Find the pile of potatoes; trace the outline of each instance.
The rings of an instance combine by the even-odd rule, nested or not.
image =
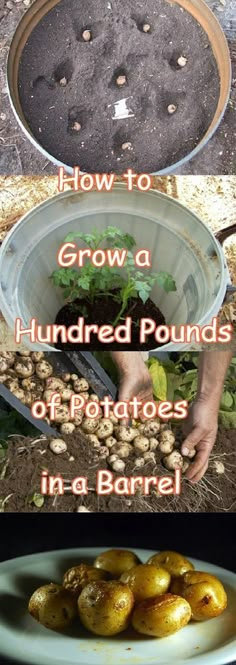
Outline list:
[[[93,446],[99,458],[106,459],[107,463],[112,470],[121,474],[125,473],[126,465],[131,453],[134,453],[134,467],[141,469],[146,463],[150,463],[155,467],[157,451],[165,468],[172,472],[178,467],[185,473],[191,461],[189,457],[183,457],[180,451],[173,432],[166,424],[161,424],[158,419],[147,419],[133,420],[131,426],[122,426],[112,412],[109,418],[104,418],[102,408],[98,418],[86,418],[83,410],[78,411],[72,421],[70,416],[68,404],[73,394],[77,393],[83,396],[86,401],[100,402],[98,396],[92,393],[86,379],[80,377],[76,374],[67,373],[60,376],[55,375],[52,364],[47,360],[43,352],[36,352],[24,351],[16,352],[1,352],[0,359],[0,380],[21,402],[29,407],[38,399],[48,403],[52,394],[57,392],[61,395],[62,404],[56,408],[54,421],[50,421],[46,415],[46,421],[57,428],[62,435],[68,435],[79,430],[83,432],[89,444]],[[57,455],[66,451],[65,442],[62,442],[50,447]],[[190,454],[194,457],[195,451]]]
[[[53,583],[45,585],[37,589],[30,598],[28,608],[32,617],[48,628],[54,630],[63,630],[78,617],[87,630],[96,635],[109,637],[125,631],[131,624],[138,633],[158,638],[167,637],[185,627],[191,620],[201,621],[219,616],[227,607],[227,597],[222,583],[213,575],[200,571],[195,571],[193,564],[182,555],[171,551],[164,551],[154,555],[143,565],[133,551],[112,549],[104,552],[95,559],[93,566],[82,562],[66,571],[61,585]]]

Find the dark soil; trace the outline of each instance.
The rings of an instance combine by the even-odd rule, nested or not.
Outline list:
[[[129,304],[117,326],[125,323],[125,318],[129,316],[132,320],[131,334],[132,338],[131,342],[122,344],[114,341],[108,344],[104,344],[98,340],[97,334],[92,333],[90,343],[75,343],[69,342],[65,344],[59,341],[55,348],[64,349],[89,349],[90,351],[99,350],[146,350],[153,349],[161,345],[156,342],[154,335],[150,335],[146,343],[142,345],[139,340],[140,334],[140,325],[139,323],[142,318],[149,318],[155,321],[157,325],[165,325],[165,320],[163,315],[150,298],[149,298],[144,305],[140,298],[130,300]],[[96,324],[100,327],[105,324],[113,324],[122,306],[110,297],[103,297],[96,300],[92,306],[86,299],[78,299],[73,302],[62,307],[58,313],[55,322],[56,324],[63,325],[67,328],[78,323],[78,317],[83,317],[86,325]],[[89,313],[84,315],[84,308]]]
[[[98,455],[84,439],[81,433],[66,437],[68,449],[66,453],[56,456],[49,449],[48,440],[44,438],[38,439],[36,445],[32,444],[33,440],[22,437],[9,440],[8,451],[8,464],[4,480],[0,480],[0,498],[9,497],[5,505],[5,512],[77,512],[80,505],[93,512],[234,512],[236,504],[235,467],[235,430],[225,430],[220,426],[216,443],[209,464],[209,468],[202,481],[196,485],[192,485],[184,478],[182,482],[182,496],[157,496],[154,490],[147,498],[139,492],[133,497],[119,496],[112,494],[108,496],[98,496],[96,492],[96,474],[99,469],[107,469],[106,461],[99,459]],[[79,476],[87,476],[89,491],[87,496],[76,496],[67,491],[63,496],[52,497],[46,496],[43,505],[39,510],[31,501],[34,492],[40,492],[40,478],[43,469],[47,469],[54,477],[58,472],[67,481]],[[167,474],[162,466],[157,452],[155,468],[150,462],[142,468],[142,476]],[[212,463],[213,459],[222,460],[225,466],[225,474],[217,475],[214,470]],[[126,470],[126,476],[140,476],[140,470],[134,469],[134,460],[131,455],[129,465]]]
[[[216,109],[219,93],[219,79],[215,59],[206,34],[189,13],[178,6],[162,0],[148,0],[144,5],[133,0],[118,0],[110,2],[87,0],[81,3],[76,0],[63,0],[47,14],[33,31],[26,44],[21,60],[19,75],[19,92],[23,110],[33,134],[47,151],[58,159],[71,166],[79,165],[82,171],[123,173],[129,166],[139,172],[155,172],[179,160],[191,151],[203,136],[210,124]],[[126,98],[131,117],[119,120],[114,119],[116,102]],[[91,30],[92,39],[88,42],[83,41],[82,34],[85,29]],[[126,77],[126,83],[119,88],[115,81],[120,74]],[[186,57],[187,63],[183,68],[176,63],[180,56]],[[170,115],[167,109],[170,104],[176,105],[176,111]],[[141,28],[147,22],[150,26],[150,31],[146,33]],[[121,148],[124,143],[132,144],[127,148]]]

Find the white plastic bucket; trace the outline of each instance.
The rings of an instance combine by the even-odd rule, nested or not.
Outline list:
[[[109,225],[117,226],[135,237],[137,247],[151,250],[152,264],[151,271],[162,270],[170,272],[176,281],[177,291],[168,293],[157,286],[153,289],[152,298],[163,313],[168,325],[194,323],[201,326],[211,322],[212,318],[217,315],[224,298],[229,279],[229,275],[221,246],[209,229],[197,216],[174,199],[152,190],[145,194],[137,190],[129,193],[124,184],[116,184],[111,192],[76,193],[68,191],[44,202],[23,217],[13,228],[3,243],[0,252],[0,308],[10,328],[14,329],[16,316],[21,318],[23,328],[28,328],[32,318],[36,318],[38,323],[42,325],[54,323],[56,314],[64,302],[60,289],[55,289],[49,277],[53,270],[57,268],[57,253],[68,232],[79,230],[90,232],[95,226],[101,231]],[[51,351],[53,347],[43,344],[31,344],[27,335],[22,339],[29,348]],[[162,347],[162,351],[174,351],[187,348],[187,345],[169,343]]]

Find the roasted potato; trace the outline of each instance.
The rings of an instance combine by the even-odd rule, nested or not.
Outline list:
[[[137,632],[155,637],[166,637],[178,631],[188,624],[191,618],[191,608],[188,602],[184,599],[172,594],[168,593],[163,595],[147,599],[137,604],[134,610],[132,620],[132,625]]]
[[[138,558],[133,552],[126,550],[112,549],[99,554],[95,561],[94,565],[96,568],[100,568],[110,573],[113,577],[118,578],[125,572],[130,569],[134,566],[140,563]]]
[[[129,586],[134,595],[135,601],[139,601],[159,595],[165,594],[169,587],[171,578],[169,573],[163,568],[145,564],[136,566],[122,574],[120,580]]]
[[[54,630],[62,630],[69,626],[77,614],[76,598],[62,586],[57,584],[51,583],[38,588],[31,597],[29,601],[28,610],[32,617],[47,628]]]
[[[147,564],[155,565],[160,566],[164,568],[169,572],[172,577],[178,577],[184,574],[188,571],[194,569],[193,564],[187,559],[183,555],[173,551],[163,551],[154,555],[148,560]]]
[[[77,597],[79,596],[84,587],[88,585],[90,582],[107,579],[107,573],[101,569],[96,568],[90,565],[83,563],[80,564],[72,567],[65,572],[63,579],[63,585],[67,590],[71,592]]]
[[[134,597],[132,592],[129,587],[117,581],[100,581],[93,582],[86,586],[81,593],[78,599],[78,606],[80,619],[84,626],[93,633],[103,636],[111,636],[123,631],[128,627],[134,603]]]
[[[227,595],[221,582],[212,574],[196,571],[190,571],[185,574],[183,580],[183,589],[181,595],[190,603],[192,614],[192,619],[199,621],[216,617],[222,613],[227,606]]]

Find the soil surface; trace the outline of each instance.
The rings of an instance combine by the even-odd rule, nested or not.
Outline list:
[[[132,298],[122,316],[122,319],[117,322],[116,327],[125,323],[125,318],[129,316],[132,320],[131,333],[131,343],[113,342],[106,345],[98,340],[97,334],[92,333],[90,339],[89,343],[69,343],[58,342],[55,348],[62,349],[89,349],[90,351],[99,350],[130,350],[146,350],[153,349],[161,345],[156,342],[154,335],[150,335],[146,343],[142,345],[139,340],[140,336],[140,320],[143,318],[149,318],[155,321],[156,325],[165,325],[165,318],[150,298],[143,304],[142,300]],[[58,312],[55,323],[64,326],[68,329],[70,326],[77,325],[78,321],[78,317],[83,317],[85,325],[96,324],[100,327],[105,324],[112,325],[120,311],[121,305],[110,297],[103,296],[102,298],[97,298],[92,307],[86,299],[77,299],[73,303],[67,304]],[[83,313],[85,309],[87,314]]]
[[[44,148],[56,158],[71,166],[80,165],[82,171],[123,173],[129,166],[139,172],[154,172],[177,162],[194,148],[205,133],[210,124],[217,106],[219,91],[219,80],[217,66],[207,35],[187,11],[164,0],[148,0],[145,4],[131,0],[118,0],[104,5],[103,0],[82,2],[82,12],[77,0],[63,0],[42,19],[29,38],[22,55],[19,73],[19,92],[24,113],[33,133]],[[117,102],[126,100],[125,104],[129,111],[124,119],[117,118]],[[91,41],[83,41],[84,30],[90,31]],[[183,67],[178,62],[179,58],[187,59]],[[144,25],[149,26],[148,32],[143,31]]]
[[[198,484],[193,485],[183,478],[182,483],[182,493],[179,497],[175,496],[157,496],[155,490],[148,496],[144,496],[138,491],[134,497],[118,496],[114,494],[106,496],[98,496],[96,492],[96,474],[99,469],[108,469],[106,459],[101,459],[80,433],[63,438],[67,443],[67,452],[57,456],[50,451],[49,440],[43,436],[35,440],[22,437],[9,440],[7,457],[8,461],[5,476],[0,482],[0,499],[8,498],[4,506],[5,512],[77,512],[82,505],[92,512],[234,512],[236,504],[235,469],[235,430],[225,430],[220,426],[216,443],[209,461],[209,468],[203,479]],[[40,493],[40,484],[41,472],[46,469],[53,475],[61,474],[67,488],[62,496],[45,496],[43,505],[38,509],[32,501],[33,494]],[[70,491],[70,481],[79,476],[84,476],[88,478],[88,496],[75,496]],[[157,450],[155,467],[149,463],[142,468],[142,476],[161,475],[166,475],[166,471],[161,465]],[[140,470],[134,469],[134,459],[131,454],[126,476],[140,476]],[[215,460],[224,462],[225,473],[221,475],[215,474],[214,465]],[[114,478],[119,475],[114,472]]]

